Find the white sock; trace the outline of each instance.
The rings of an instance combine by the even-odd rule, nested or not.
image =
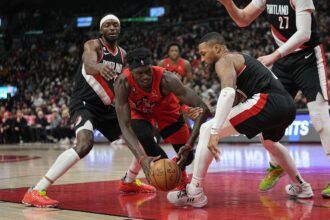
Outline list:
[[[55,162],[51,167],[46,174],[37,184],[34,188],[35,189],[41,191],[41,190],[45,190],[52,184],[68,170],[77,162],[81,159],[80,158],[79,156],[73,148],[70,148],[59,155],[59,156]]]
[[[209,166],[213,159],[213,155],[212,154],[207,147],[208,142],[210,137],[210,133],[212,125],[212,120],[210,120],[202,125],[200,129],[199,141],[198,142],[195,155],[193,174],[191,185],[198,188],[203,188],[203,183]]]
[[[138,162],[134,156],[131,162],[130,166],[127,172],[126,171],[126,175],[124,181],[124,182],[129,183],[133,182],[138,174],[141,168],[140,164]]]
[[[271,153],[269,153],[270,159],[270,164],[275,167],[279,166],[278,165],[278,163],[274,157]]]
[[[271,153],[279,164],[289,176],[292,182],[296,184],[301,184],[305,182],[297,169],[295,164],[286,147],[285,147],[281,144],[278,142],[274,142],[270,140],[265,140],[267,141],[263,141],[263,144],[267,150]]]

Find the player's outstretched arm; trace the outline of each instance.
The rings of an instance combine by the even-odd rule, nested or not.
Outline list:
[[[147,175],[145,168],[148,164],[143,165],[142,163],[147,156],[144,151],[143,147],[140,144],[137,137],[134,132],[131,126],[131,114],[128,99],[130,91],[129,85],[124,75],[122,75],[116,80],[114,90],[115,88],[115,105],[118,121],[124,138],[129,148],[133,154],[139,162],[144,168],[145,174]]]
[[[110,80],[117,77],[117,74],[109,67],[111,66],[102,63],[98,63],[98,57],[103,55],[102,54],[100,43],[96,40],[88,40],[84,45],[84,51],[82,57],[84,65],[85,70],[87,74],[92,75],[101,74],[106,80]]]
[[[192,147],[199,134],[199,131],[201,124],[205,122],[210,113],[209,109],[199,96],[192,90],[189,88],[184,86],[178,77],[174,74],[166,71],[162,80],[162,92],[166,94],[169,92],[173,92],[179,99],[182,103],[192,107],[199,107],[203,109],[202,113],[199,115],[194,124],[193,131],[192,129],[191,135],[186,144]]]
[[[218,2],[224,5],[230,16],[239,27],[245,27],[249,25],[253,21],[262,13],[265,8],[265,0],[254,0],[248,5],[243,9],[239,9],[232,0],[218,0]]]

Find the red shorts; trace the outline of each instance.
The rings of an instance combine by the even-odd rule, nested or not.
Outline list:
[[[131,119],[137,119],[146,120],[150,122],[155,128],[156,124],[158,129],[159,130],[161,135],[165,142],[165,143],[169,143],[173,144],[178,145],[182,144],[183,145],[186,143],[190,136],[190,132],[188,127],[183,118],[182,114],[163,114],[165,113],[158,115],[148,114],[144,114],[135,110],[131,110]]]

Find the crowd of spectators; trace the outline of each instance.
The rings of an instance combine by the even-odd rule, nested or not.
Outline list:
[[[0,100],[0,143],[39,142],[66,142],[73,137],[73,131],[70,123],[68,106],[71,92],[74,87],[74,75],[79,71],[84,41],[99,36],[99,31],[91,29],[85,29],[59,30],[63,22],[67,22],[69,14],[63,12],[56,15],[59,25],[52,25],[49,32],[41,35],[18,35],[13,38],[11,47],[4,56],[0,56],[0,85],[11,85],[17,87],[17,95]],[[215,106],[220,87],[218,81],[214,75],[205,72],[200,62],[196,47],[201,36],[210,31],[218,31],[223,35],[230,49],[236,51],[242,51],[256,57],[270,53],[275,49],[269,27],[264,17],[259,18],[248,28],[238,28],[231,20],[223,8],[217,5],[215,1],[192,1],[188,4],[182,1],[165,1],[169,12],[163,17],[159,23],[141,24],[122,24],[122,32],[119,42],[122,47],[127,51],[140,46],[148,47],[153,53],[155,64],[166,55],[165,47],[169,43],[175,41],[181,44],[183,49],[182,56],[192,63],[193,77],[188,86],[194,89],[210,107]],[[320,7],[323,1],[314,1],[318,10],[317,15],[322,33],[328,33],[329,17],[324,7]],[[19,27],[28,19],[45,14],[39,10],[19,12],[15,18],[18,25],[12,28]],[[304,98],[300,93],[297,97],[297,107],[306,108],[306,103]],[[325,35],[324,40],[326,51],[330,50],[330,37]],[[28,27],[38,26],[43,27],[38,19],[39,24],[29,23]],[[127,16],[127,10],[121,13],[117,13],[118,17]],[[330,58],[330,53],[328,52],[326,57]],[[98,14],[105,14],[104,10]]]

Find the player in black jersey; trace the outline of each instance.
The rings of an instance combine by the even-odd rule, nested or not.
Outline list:
[[[101,37],[87,41],[84,45],[83,60],[81,71],[77,73],[75,80],[75,88],[72,94],[70,102],[70,115],[75,128],[77,145],[63,152],[58,158],[43,178],[38,182],[36,186],[30,189],[25,195],[22,201],[22,203],[38,207],[53,207],[58,205],[58,201],[51,199],[46,196],[46,189],[52,184],[76,163],[88,154],[93,147],[94,137],[94,129],[98,130],[110,141],[117,140],[121,133],[114,106],[114,98],[113,87],[114,79],[123,71],[125,51],[116,43],[120,33],[120,20],[114,15],[110,14],[102,18],[100,22],[100,27]],[[154,187],[138,182],[134,180],[127,183],[121,183],[124,187],[130,189],[131,192],[146,191],[155,191]],[[139,167],[139,164],[133,160],[131,165]]]
[[[180,191],[168,193],[168,200],[175,205],[180,206],[190,205],[194,207],[204,207],[207,203],[207,198],[203,191],[203,185],[205,176],[208,168],[213,158],[219,161],[220,157],[220,152],[218,149],[218,143],[220,139],[237,133],[244,134],[249,138],[253,137],[260,134],[261,140],[266,149],[273,154],[276,159],[288,174],[293,183],[286,187],[287,194],[302,198],[309,198],[313,196],[313,192],[311,186],[303,180],[292,159],[288,151],[283,145],[278,142],[284,134],[287,127],[291,124],[295,117],[295,106],[292,98],[286,91],[283,86],[276,78],[271,71],[255,59],[247,55],[239,53],[232,53],[226,48],[223,37],[218,33],[214,32],[206,34],[200,41],[199,50],[202,61],[215,71],[221,83],[221,90],[216,109],[215,117],[201,126],[199,140],[196,151],[192,182],[188,184],[185,192]],[[240,90],[240,92],[246,96],[247,100],[233,107],[235,96],[235,90]]]
[[[300,89],[308,101],[307,105],[312,123],[315,129],[320,136],[321,142],[328,158],[330,159],[330,121],[328,107],[328,72],[324,53],[314,14],[315,8],[312,0],[254,0],[247,6],[243,9],[238,9],[232,0],[217,0],[225,6],[229,14],[236,23],[241,27],[247,26],[261,14],[265,9],[271,27],[271,31],[278,48],[273,53],[258,58],[260,62],[269,67],[272,65],[272,70],[282,83],[287,91],[294,97]],[[269,172],[259,185],[259,189],[263,191],[270,189],[275,185],[279,178],[283,174],[283,170],[272,156],[271,157]],[[322,196],[326,198],[330,198],[330,181],[322,192]]]

